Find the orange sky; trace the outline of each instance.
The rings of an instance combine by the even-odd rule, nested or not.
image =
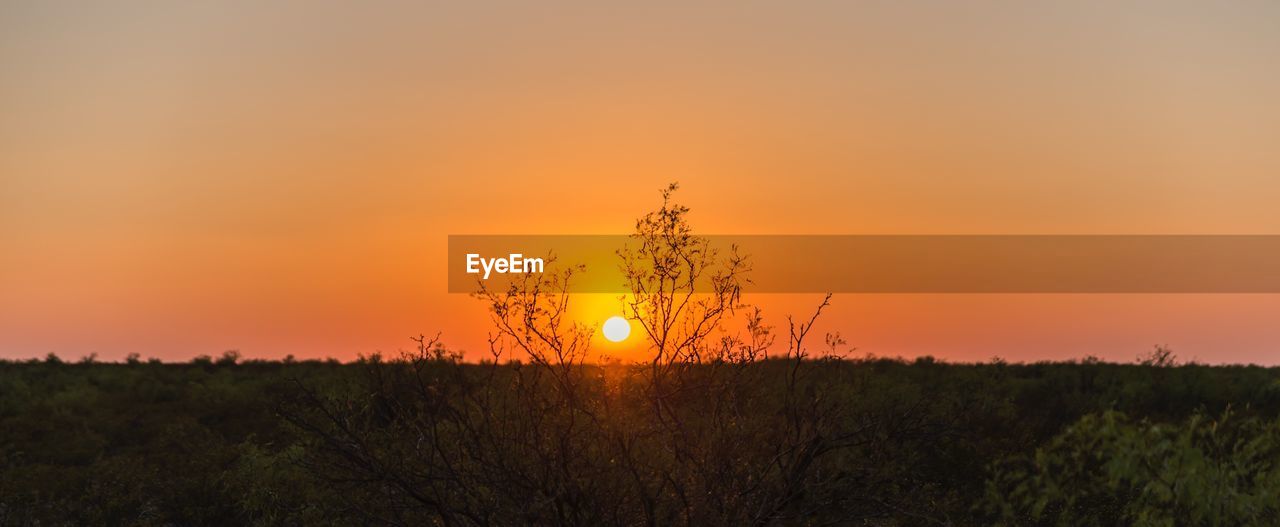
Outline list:
[[[0,357],[142,354],[176,360],[235,348],[250,356],[353,357],[356,353],[407,347],[409,334],[443,332],[446,341],[472,351],[484,342],[485,317],[478,301],[445,293],[445,237],[452,233],[622,233],[657,202],[657,189],[679,180],[695,226],[707,233],[1280,233],[1280,103],[1280,4],[1177,2],[895,2],[599,3],[469,2],[446,6],[400,3],[245,3],[5,2],[0,11]],[[1030,360],[1095,355],[1125,361],[1159,343],[1206,362],[1278,362],[1280,297],[1269,295],[841,295],[825,322],[866,353]],[[761,302],[777,316],[815,298],[768,296]]]

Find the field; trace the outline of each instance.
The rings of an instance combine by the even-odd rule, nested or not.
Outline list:
[[[669,524],[1024,525],[1272,525],[1278,522],[1280,369],[1176,364],[1163,355],[1145,364],[1073,363],[1007,364],[948,364],[930,360],[765,360],[690,366],[665,377],[667,389],[653,386],[651,365],[545,367],[534,364],[463,364],[438,349],[390,360],[368,358],[354,363],[238,361],[234,355],[182,364],[37,361],[0,363],[0,525],[351,525]]]

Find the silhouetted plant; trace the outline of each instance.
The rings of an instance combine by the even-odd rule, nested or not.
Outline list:
[[[303,406],[314,411],[290,413],[290,419],[317,439],[312,469],[332,481],[363,482],[347,492],[370,518],[389,523],[489,523],[767,525],[813,518],[844,521],[909,511],[883,497],[848,495],[856,485],[842,452],[868,445],[887,432],[871,415],[851,419],[840,401],[858,393],[856,379],[845,383],[841,394],[821,389],[814,375],[819,365],[805,343],[830,295],[802,323],[788,318],[787,348],[776,360],[766,360],[775,339],[760,311],[741,302],[749,261],[732,247],[723,256],[707,239],[694,235],[686,219],[687,208],[673,203],[674,184],[663,191],[661,208],[638,219],[632,243],[618,252],[630,292],[623,300],[624,312],[644,330],[650,358],[636,365],[594,365],[587,362],[592,327],[567,319],[571,280],[580,267],[557,268],[551,257],[546,274],[517,275],[505,289],[491,291],[482,282],[480,294],[492,314],[491,361],[478,368],[463,365],[434,341],[416,337],[417,352],[387,362],[377,355],[361,360],[368,377],[357,399],[326,399],[308,391]],[[828,335],[822,358],[838,352],[846,343],[837,335]],[[500,362],[517,354],[530,362]]]

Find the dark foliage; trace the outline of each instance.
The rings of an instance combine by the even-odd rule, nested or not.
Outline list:
[[[1136,491],[1168,474],[1114,472],[1097,460],[1128,459],[1159,465],[1197,446],[1211,460],[1242,460],[1239,471],[1249,477],[1204,480],[1247,495],[1275,471],[1267,463],[1280,402],[1280,371],[1256,367],[1153,366],[1088,363],[952,365],[929,361],[858,360],[816,362],[803,390],[843,404],[841,413],[823,426],[825,441],[843,431],[855,445],[823,460],[810,474],[829,495],[777,501],[779,467],[769,464],[788,432],[787,416],[777,414],[787,363],[764,360],[731,373],[750,377],[736,410],[706,408],[702,394],[691,393],[676,404],[690,431],[681,450],[648,443],[672,440],[657,430],[629,437],[642,422],[631,366],[581,367],[581,396],[599,421],[540,406],[535,413],[523,409],[546,401],[527,395],[554,382],[527,365],[465,365],[443,358],[418,362],[181,364],[0,363],[0,525],[86,525],[365,524],[377,518],[406,523],[645,523],[723,523],[755,515],[766,501],[778,507],[774,522],[909,525],[1064,524],[1135,524],[1141,503],[1161,511],[1162,496],[1136,497]],[[354,458],[348,445],[331,442],[337,422],[316,413],[321,408],[341,408],[340,420],[371,443]],[[469,481],[437,481],[432,466],[445,462],[471,464]],[[1206,432],[1231,407],[1225,454],[1212,450]],[[713,419],[728,419],[743,434],[708,435]],[[683,479],[684,496],[650,478],[660,474]],[[1064,473],[1062,463],[1074,463],[1075,479],[1055,483],[1044,476]],[[735,486],[755,476],[773,479],[772,487]],[[600,459],[601,453],[630,451],[635,459]],[[477,414],[487,396],[502,413]],[[1088,463],[1072,453],[1084,447],[1096,455]],[[432,423],[457,428],[432,432],[419,427]],[[639,472],[649,491],[640,491],[633,470]],[[572,434],[538,436],[547,430],[571,430]],[[823,503],[827,510],[804,509],[804,503]],[[1226,513],[1209,507],[1202,519]],[[694,489],[693,481],[719,486]],[[1038,498],[1047,502],[1033,518]]]

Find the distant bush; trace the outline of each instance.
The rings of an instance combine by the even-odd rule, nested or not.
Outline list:
[[[241,360],[241,353],[237,350],[227,350],[217,359],[216,364],[220,366],[234,366]]]

